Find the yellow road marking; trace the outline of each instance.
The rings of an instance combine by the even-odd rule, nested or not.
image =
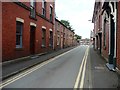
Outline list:
[[[19,74],[5,81],[0,84],[0,88],[2,88],[20,79],[33,72],[37,70],[51,62],[64,55],[67,54],[75,49],[77,49],[79,47],[75,48],[64,53],[55,57],[44,62],[34,67]]]
[[[80,78],[82,71],[82,67],[83,69],[84,62],[86,58],[86,55],[88,51],[88,48],[87,48],[84,55],[82,62],[80,66],[79,72],[77,78],[75,82],[74,89],[78,88],[79,86]]]
[[[83,89],[84,83],[85,74],[86,68],[87,59],[88,55],[89,49],[87,49],[87,52],[85,60],[83,69],[82,76],[80,83],[80,87],[79,88]]]

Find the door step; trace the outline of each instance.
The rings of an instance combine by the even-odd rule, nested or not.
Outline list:
[[[115,71],[114,66],[115,65],[107,63],[106,65],[109,70],[111,71]]]
[[[34,55],[29,58],[34,59],[35,59],[39,57],[38,55]]]

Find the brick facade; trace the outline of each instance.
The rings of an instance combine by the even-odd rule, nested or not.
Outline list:
[[[10,60],[28,56],[32,56],[37,54],[46,53],[46,52],[58,49],[60,49],[76,45],[76,40],[75,42],[74,35],[75,33],[68,28],[57,19],[55,19],[55,2],[45,2],[46,6],[47,7],[43,9],[42,2],[33,2],[33,4],[30,3],[32,2],[2,2],[0,5],[2,8],[2,16],[1,14],[2,22],[2,61],[4,62]],[[58,41],[58,36],[59,38],[59,44]],[[16,45],[19,43],[21,45]],[[18,29],[19,31],[19,32],[17,31]],[[51,13],[52,11],[52,15]],[[18,39],[19,37],[19,41]]]
[[[2,3],[0,1],[0,42],[2,42]],[[2,62],[2,43],[0,43],[0,62]]]
[[[117,8],[118,8],[117,12],[118,10],[118,14],[117,17],[118,15],[117,19],[118,17],[117,22],[117,27],[118,25],[117,32],[117,66],[120,70],[120,3],[119,1]]]
[[[55,19],[55,33],[54,38],[55,36],[54,41],[54,43],[55,49],[60,49],[68,47],[73,46],[74,42],[74,32],[72,31],[63,24],[57,19]]]
[[[49,46],[49,39],[50,31],[51,29],[54,34],[54,2],[47,2],[46,12],[46,17],[43,17],[42,14],[42,3],[40,2],[36,2],[36,18],[31,18],[30,15],[30,2],[22,2],[24,3],[18,2],[2,2],[2,35],[2,53],[3,61],[9,60],[21,57],[31,55],[30,50],[30,25],[31,27],[33,23],[34,24],[36,25],[35,30],[34,50],[34,54],[42,53],[48,51],[46,50],[51,50],[54,48]],[[24,20],[23,26],[22,39],[22,48],[16,48],[16,18],[20,18]],[[43,48],[41,43],[42,37],[42,27],[43,25],[46,29],[46,46],[44,47]],[[53,22],[50,21],[50,15],[49,11],[50,9],[50,5],[53,6]]]
[[[119,25],[120,27],[119,23],[120,9],[119,11],[120,6],[120,2],[108,2],[104,1],[106,2],[95,2],[95,4],[93,16],[92,21],[93,19],[94,27],[94,36],[95,42],[94,46],[96,50],[100,52],[100,45],[101,47],[101,52],[100,54],[106,59],[108,63],[105,65],[107,65],[109,69],[114,70],[115,70],[116,67],[120,69],[120,63],[119,46],[118,48],[119,44]],[[100,40],[99,36],[101,32],[101,41],[103,42],[100,42]],[[99,31],[100,30],[102,31]]]

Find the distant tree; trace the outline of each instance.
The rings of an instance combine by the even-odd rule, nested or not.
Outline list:
[[[62,23],[73,32],[75,31],[70,24],[71,23],[67,20],[61,20],[61,24]]]
[[[79,40],[77,39],[82,39],[82,37],[76,34],[75,35],[76,39]]]
[[[62,23],[69,28],[70,26],[70,22],[67,20],[61,20],[61,24]]]

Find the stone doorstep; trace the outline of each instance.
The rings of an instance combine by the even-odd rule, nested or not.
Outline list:
[[[109,70],[111,71],[115,71],[114,66],[115,65],[107,63],[106,65]]]

